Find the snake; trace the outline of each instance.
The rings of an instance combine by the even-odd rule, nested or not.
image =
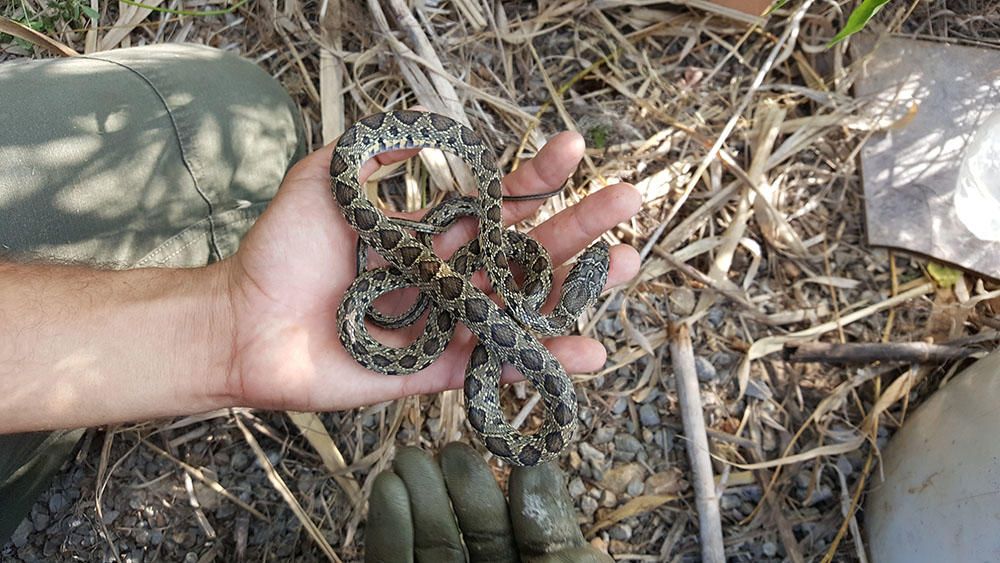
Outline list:
[[[388,375],[405,375],[421,370],[437,359],[451,340],[457,321],[466,326],[476,339],[464,372],[465,417],[485,448],[500,459],[517,466],[531,466],[554,459],[572,441],[579,415],[575,388],[563,366],[539,339],[567,331],[582,312],[597,301],[608,278],[609,246],[600,239],[582,252],[567,275],[554,308],[544,315],[540,310],[552,291],[553,265],[545,248],[527,234],[503,227],[502,202],[524,196],[504,196],[501,175],[492,149],[474,130],[447,116],[427,111],[393,110],[364,117],[343,132],[333,151],[330,163],[331,192],[343,216],[358,236],[358,273],[341,300],[337,318],[340,343],[359,364],[372,371]],[[363,192],[357,175],[365,161],[388,150],[431,148],[455,154],[468,164],[477,182],[477,196],[451,197],[429,210],[419,222],[387,217]],[[532,433],[522,433],[506,420],[500,403],[500,378],[505,363],[520,372],[539,393],[543,409],[542,425]],[[478,234],[446,259],[439,257],[432,248],[432,238],[464,216],[478,219]],[[395,330],[417,322],[426,313],[425,327],[416,339],[404,347],[390,347],[373,338],[365,323]],[[380,296],[407,287],[416,287],[420,295],[407,311],[391,317],[376,310],[372,305]],[[472,274],[483,269],[501,305],[470,281]],[[364,260],[370,248],[382,256],[388,265],[367,269]],[[511,265],[518,265],[524,278],[518,283]]]

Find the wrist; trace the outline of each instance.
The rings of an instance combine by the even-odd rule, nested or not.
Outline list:
[[[192,277],[192,287],[196,288],[191,296],[193,305],[187,312],[188,318],[184,324],[191,327],[190,341],[200,353],[188,357],[194,361],[189,371],[193,376],[189,382],[190,388],[189,393],[195,403],[203,406],[203,411],[240,405],[240,395],[232,382],[239,381],[236,352],[236,327],[233,303],[232,260],[225,260],[205,267],[187,271]],[[183,346],[178,353],[184,354]]]

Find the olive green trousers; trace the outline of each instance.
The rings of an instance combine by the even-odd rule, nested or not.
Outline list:
[[[201,266],[233,254],[244,235],[274,195],[287,169],[306,151],[297,107],[277,82],[249,61],[214,49],[191,45],[159,45],[111,51],[77,58],[4,63],[0,67],[0,260],[30,260],[87,263],[113,268]],[[84,430],[0,435],[0,547],[6,542],[73,450]]]

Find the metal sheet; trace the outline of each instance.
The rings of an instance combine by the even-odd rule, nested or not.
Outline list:
[[[1000,243],[983,241],[973,236],[959,220],[954,211],[953,197],[966,145],[978,127],[991,113],[1000,109],[1000,51],[889,37],[879,43],[856,86],[856,94],[866,102],[868,111],[880,114],[894,126],[873,136],[861,151],[866,205],[867,231],[869,244],[904,249],[930,256],[994,278],[1000,278]]]

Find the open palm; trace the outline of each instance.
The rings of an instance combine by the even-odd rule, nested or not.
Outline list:
[[[290,170],[272,203],[243,241],[237,254],[229,262],[229,287],[234,325],[233,360],[227,383],[228,391],[238,403],[256,407],[298,410],[338,410],[420,393],[429,393],[462,386],[463,372],[475,339],[461,324],[443,355],[428,368],[408,376],[387,376],[369,371],[355,362],[338,340],[336,314],[344,292],[355,277],[356,235],[340,214],[329,188],[330,144],[306,157]],[[610,228],[637,212],[641,197],[631,186],[620,184],[603,189],[537,227],[531,234],[548,249],[555,264],[562,264]],[[504,179],[504,192],[513,196],[540,193],[558,188],[578,165],[583,153],[583,138],[570,132],[555,136],[538,154]],[[605,353],[599,342],[578,335],[548,339],[547,345],[570,373],[595,370],[604,364]],[[638,267],[638,254],[629,246],[612,248],[608,286],[619,284],[634,276]],[[436,251],[445,256],[475,235],[475,222],[466,220],[437,238]],[[382,165],[412,157],[416,151],[396,151],[380,155],[366,163],[360,174],[362,181]],[[536,211],[539,201],[506,202],[503,217],[508,225]],[[398,331],[372,331],[385,344],[399,346],[414,338],[417,328]]]

